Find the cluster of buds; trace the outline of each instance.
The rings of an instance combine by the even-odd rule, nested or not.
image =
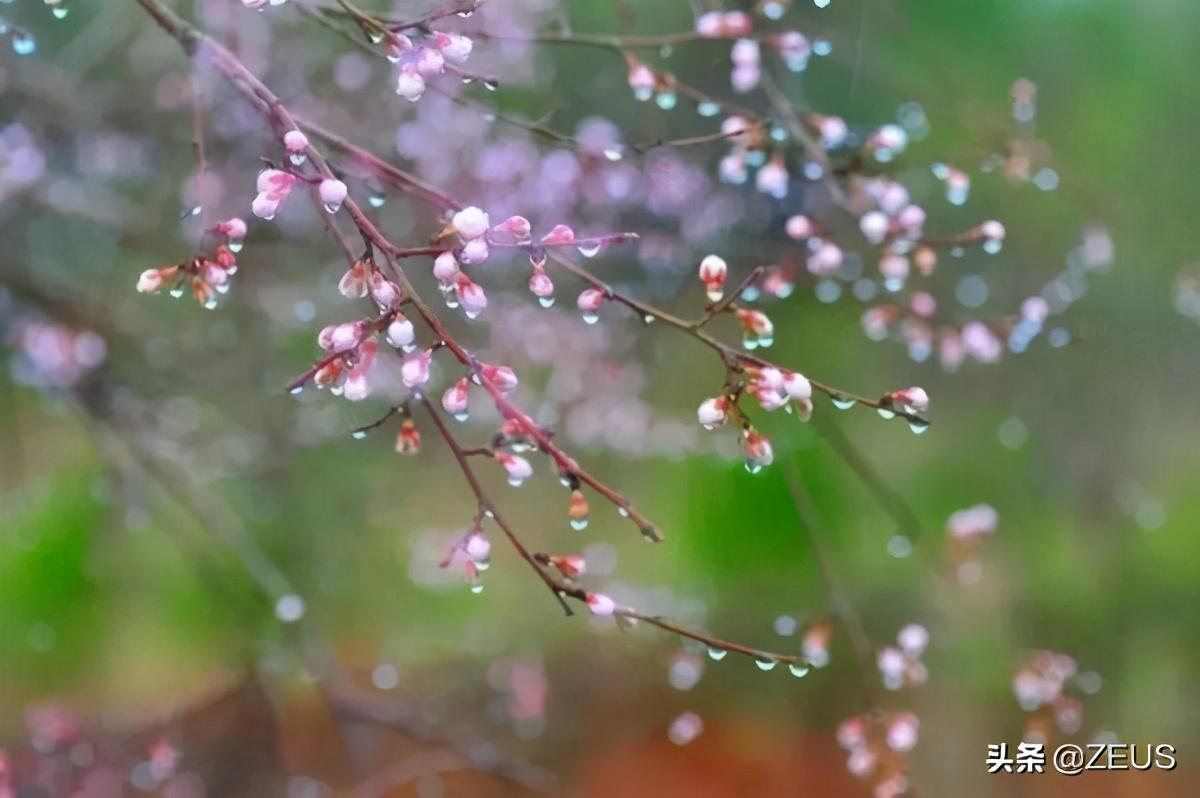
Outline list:
[[[654,99],[656,104],[663,110],[670,110],[676,106],[678,99],[676,78],[671,74],[657,72],[627,53],[626,58],[628,70],[628,83],[636,100],[642,102]]]
[[[823,229],[821,225],[805,215],[795,215],[788,218],[785,224],[785,233],[791,239],[805,244],[807,250],[806,267],[811,274],[821,277],[833,276],[841,270],[845,259],[843,251],[838,245],[822,236]]]
[[[397,310],[404,298],[403,291],[393,282],[387,279],[380,271],[372,259],[362,258],[354,263],[341,277],[338,284],[338,290],[345,298],[360,299],[370,295],[381,312],[388,313]],[[403,322],[403,317],[396,313],[396,320]],[[403,341],[394,345],[401,347],[406,345]],[[411,335],[407,343],[411,344]]]
[[[761,192],[777,198],[785,197],[791,180],[781,152],[769,157],[772,140],[767,136],[762,124],[734,114],[723,121],[720,129],[723,136],[730,141],[730,150],[718,163],[718,175],[721,181],[734,185],[741,185],[748,182],[751,169],[757,169],[754,186]]]
[[[106,360],[107,345],[103,337],[93,331],[75,329],[47,321],[19,318],[3,333],[11,339],[18,356],[11,365],[11,374],[18,381],[28,385],[57,388],[68,388],[77,384]]]
[[[848,752],[847,768],[853,776],[871,783],[874,798],[894,798],[908,791],[907,770],[907,756],[915,747],[918,741],[920,724],[918,716],[910,712],[891,712],[887,713],[856,715],[842,722],[837,731],[837,739],[842,748]]]
[[[695,31],[700,37],[715,39],[744,37],[751,33],[753,26],[753,21],[750,15],[741,11],[713,11],[702,14],[695,19]]]
[[[468,37],[460,34],[438,31],[416,42],[410,37],[400,33],[388,32],[386,39],[387,59],[399,65],[396,83],[396,93],[415,103],[426,91],[427,81],[468,60],[473,48],[473,41]]]
[[[452,236],[458,238],[458,245],[440,252],[434,260],[433,273],[449,307],[461,306],[468,317],[475,318],[487,307],[487,298],[482,288],[462,270],[463,265],[475,265],[485,262],[495,248],[517,248],[527,251],[532,269],[528,287],[543,307],[552,307],[555,301],[555,287],[545,270],[548,248],[575,248],[586,257],[594,257],[604,245],[636,238],[631,234],[620,233],[587,238],[579,238],[570,226],[561,223],[534,242],[530,221],[522,216],[512,216],[492,227],[488,213],[473,205],[456,212],[439,236],[438,241]],[[584,291],[579,300],[580,310],[590,323],[604,297],[598,292]]]
[[[137,284],[137,291],[141,293],[157,293],[169,285],[169,295],[179,298],[188,290],[196,300],[206,308],[211,309],[217,307],[217,297],[227,292],[230,286],[229,279],[237,270],[236,259],[231,248],[226,244],[220,244],[215,249],[211,258],[203,255],[194,257],[182,263],[160,268],[148,269],[140,274]],[[236,219],[222,224],[239,224],[235,229],[245,236],[245,225]]]
[[[978,582],[982,575],[982,567],[978,558],[978,552],[984,541],[996,532],[998,524],[998,514],[995,508],[990,505],[981,503],[952,513],[947,520],[946,529],[949,540],[949,558],[955,570],[956,577],[961,584],[972,584]]]
[[[918,624],[908,624],[897,633],[897,644],[884,647],[877,652],[877,663],[885,689],[892,690],[923,685],[927,681],[928,672],[921,659],[929,641],[929,635],[926,629]]]
[[[806,420],[810,417],[813,407],[811,400],[812,388],[810,381],[801,374],[768,366],[749,368],[750,379],[747,385],[747,393],[755,397],[761,407],[768,412],[783,408],[791,412],[793,405],[797,408],[801,419]]]
[[[329,354],[319,362],[311,373],[312,382],[319,388],[328,387],[334,395],[344,395],[349,401],[360,401],[368,397],[371,389],[367,379],[367,374],[374,361],[377,349],[375,324],[359,321],[326,326],[318,335],[318,345]],[[297,391],[304,385],[302,381],[292,388]]]
[[[330,177],[303,178],[295,173],[270,167],[260,172],[257,179],[257,194],[251,205],[253,215],[266,220],[273,219],[288,196],[298,182],[308,182],[316,185],[324,209],[331,214],[339,212],[348,194],[348,188],[343,181]],[[309,142],[307,137],[302,131],[294,129],[284,134],[282,142],[289,161],[297,169],[308,161]]]
[[[1055,730],[1064,735],[1076,734],[1082,723],[1082,700],[1066,693],[1067,686],[1077,681],[1080,688],[1086,686],[1089,679],[1098,683],[1099,677],[1090,673],[1087,680],[1080,673],[1075,659],[1065,654],[1051,651],[1038,651],[1029,660],[1017,669],[1012,684],[1014,695],[1021,708],[1032,715],[1027,719],[1025,739],[1047,741]]]

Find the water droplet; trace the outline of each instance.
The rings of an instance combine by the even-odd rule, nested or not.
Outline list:
[[[810,667],[806,664],[798,662],[791,662],[788,667],[792,675],[798,678],[802,678],[810,672]]]
[[[759,462],[747,460],[745,463],[745,470],[752,475],[760,473],[763,469],[763,465]]]
[[[184,293],[184,289],[182,285],[176,285],[169,290],[169,295],[173,298],[177,299],[182,297]]]
[[[630,512],[627,508],[622,506],[618,508],[618,512],[622,517],[627,518],[630,516]]]
[[[655,317],[650,314],[645,314],[642,319],[643,323],[647,325],[651,324],[655,321]]]
[[[372,44],[379,45],[384,39],[384,34],[377,30],[371,30],[368,34],[368,38]]]
[[[307,155],[303,152],[295,152],[290,154],[289,159],[294,166],[301,166],[307,161]]]
[[[494,91],[498,89],[499,83],[497,80],[488,78],[482,81],[484,88],[490,91]]]
[[[659,108],[663,110],[671,110],[677,105],[677,95],[673,92],[660,92],[655,96],[655,101]]]
[[[69,9],[62,5],[58,5],[53,8],[51,12],[55,19],[60,20],[66,19],[69,13]]]
[[[717,115],[720,111],[720,105],[717,103],[709,101],[702,101],[697,106],[697,112],[700,117],[712,117]]]
[[[818,8],[827,8],[830,4],[831,0],[814,0],[814,5]]]
[[[293,387],[289,391],[291,395],[298,395],[302,393],[304,389],[304,385],[300,384]]]
[[[18,55],[32,55],[36,50],[36,41],[33,36],[24,31],[18,30],[13,32],[11,39],[11,45],[14,52]]]
[[[857,400],[842,396],[832,396],[832,402],[835,407],[840,410],[848,410],[856,406]]]
[[[585,517],[584,518],[574,519],[570,521],[571,528],[576,531],[583,531],[588,527],[589,519]]]
[[[877,407],[877,411],[880,417],[886,420],[891,419],[895,417],[895,412],[888,408],[883,406]]]
[[[909,424],[910,430],[915,434],[920,435],[927,431],[930,425],[929,422],[922,419],[910,419]]]
[[[203,307],[208,310],[212,310],[216,308],[218,303],[215,296],[210,296],[204,303]]]
[[[469,412],[462,412],[454,414],[453,418],[457,421],[461,423],[465,423],[469,418]]]
[[[480,582],[475,582],[470,585],[470,592],[477,595],[482,593],[484,590],[484,585]]]
[[[555,303],[555,296],[548,296],[546,297],[539,297],[538,300],[540,306],[544,308],[548,308],[552,307]]]
[[[713,646],[709,646],[707,650],[709,658],[715,661],[719,661],[725,658],[728,654],[727,650]]]
[[[624,156],[620,147],[616,146],[612,146],[604,149],[604,155],[607,160],[614,162],[622,160]]]
[[[508,480],[508,484],[513,487],[521,487],[525,481],[524,478],[514,477],[510,477]]]
[[[599,319],[598,314],[591,312],[584,312],[581,314],[584,322],[589,325],[593,325],[597,323]]]
[[[773,658],[767,657],[755,657],[755,665],[761,670],[765,672],[774,669],[779,662]]]
[[[339,211],[341,207],[341,203],[325,203],[323,207],[326,212],[331,214],[335,214]]]
[[[381,192],[372,192],[368,197],[368,203],[373,208],[380,208],[387,202],[387,196]]]
[[[229,251],[235,254],[241,252],[244,247],[244,239],[238,238],[231,238],[228,242]]]
[[[367,436],[367,430],[356,430],[352,432],[351,437],[356,440],[364,440]]]
[[[601,250],[601,244],[596,242],[587,242],[589,243],[579,245],[577,248],[581,255],[587,258],[592,258]]]

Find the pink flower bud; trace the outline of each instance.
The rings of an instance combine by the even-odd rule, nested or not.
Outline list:
[[[831,275],[841,268],[843,261],[843,253],[841,248],[831,242],[826,242],[810,255],[807,262],[808,271],[813,274],[821,276]]]
[[[519,243],[530,241],[531,231],[531,225],[528,219],[522,216],[515,215],[510,217],[494,228],[497,233],[504,233],[512,237],[513,240]]]
[[[137,283],[136,290],[141,293],[157,293],[161,288],[164,282],[164,278],[160,269],[149,269],[141,273]]]
[[[228,274],[226,270],[217,263],[209,261],[205,261],[202,270],[202,279],[211,286],[216,287],[222,286],[226,284],[228,280]]]
[[[444,392],[442,399],[442,405],[446,412],[457,417],[465,416],[468,408],[468,394],[469,382],[467,378],[463,378]]]
[[[581,292],[577,299],[577,305],[580,310],[585,313],[595,313],[599,309],[605,298],[603,291],[593,288],[589,288]]]
[[[723,395],[707,399],[699,406],[697,414],[699,423],[706,429],[711,430],[723,424],[727,417],[727,411],[729,404],[728,398]]]
[[[802,374],[795,372],[783,372],[783,389],[792,400],[799,401],[803,401],[811,398],[812,394],[812,387],[810,381]]]
[[[336,213],[341,207],[348,193],[348,189],[345,183],[340,180],[329,178],[321,181],[318,191],[325,209],[328,213]]]
[[[280,201],[288,195],[296,182],[298,178],[290,173],[275,169],[267,169],[260,172],[257,178],[257,191],[271,199]]]
[[[887,236],[890,226],[890,222],[886,214],[877,210],[868,212],[861,217],[859,223],[860,230],[869,243],[876,245],[881,243]]]
[[[460,257],[463,263],[468,264],[477,264],[485,262],[488,258],[490,253],[488,244],[485,238],[481,237],[467,241],[460,252]]]
[[[409,348],[415,339],[414,324],[401,314],[397,314],[387,327],[386,336],[389,343],[395,348]]]
[[[263,194],[258,194],[252,203],[251,209],[254,216],[267,220],[273,219],[277,213],[280,205],[279,201],[270,199],[269,197]]]
[[[495,454],[495,458],[502,466],[506,472],[509,483],[515,487],[519,486],[532,475],[532,466],[525,458],[498,450]]]
[[[520,382],[512,368],[502,365],[484,364],[481,369],[483,378],[494,385],[504,394],[512,393]]]
[[[401,369],[401,378],[404,385],[409,388],[421,388],[428,382],[430,375],[430,367],[432,356],[432,350],[427,350],[422,352],[410,355],[404,359]]]
[[[372,273],[370,280],[370,292],[377,305],[383,310],[387,310],[393,307],[400,295],[400,291],[398,287],[377,271]]]
[[[477,531],[472,533],[467,537],[463,548],[468,557],[478,566],[481,564],[486,564],[490,561],[491,544],[486,535]]]
[[[461,272],[456,283],[456,293],[465,313],[472,318],[476,317],[487,307],[488,301],[483,288]]]
[[[919,658],[927,647],[930,637],[925,627],[919,624],[909,624],[900,629],[897,636],[898,643],[907,656],[914,659]]]
[[[874,132],[867,141],[867,146],[872,149],[886,152],[893,154],[901,152],[906,148],[908,141],[908,133],[902,128],[894,123],[883,126]]]
[[[760,192],[779,199],[786,197],[789,189],[789,175],[782,158],[777,156],[761,167],[756,176],[756,189]]]
[[[552,297],[554,293],[554,285],[544,269],[539,267],[535,267],[532,272],[529,282],[529,289],[533,294],[541,299],[546,299]]]
[[[888,748],[899,753],[906,753],[913,750],[918,741],[919,727],[919,719],[912,713],[902,713],[891,720],[888,725],[886,733],[886,741]]]
[[[714,254],[710,254],[701,261],[699,268],[699,278],[704,283],[709,299],[714,302],[719,301],[723,295],[723,288],[727,272],[727,264],[723,259]]]
[[[736,41],[731,49],[730,59],[735,65],[744,67],[749,66],[757,67],[760,62],[760,48],[758,42],[752,39],[747,39],[743,38]]]
[[[330,332],[329,339],[329,348],[338,352],[346,351],[357,346],[362,336],[363,329],[361,322],[353,322],[334,326]]]
[[[451,286],[456,282],[460,272],[459,263],[452,252],[447,251],[438,255],[434,262],[433,273],[438,282],[443,286]]]
[[[234,217],[218,223],[214,228],[214,231],[231,239],[243,239],[247,234],[247,224],[239,217]]]
[[[657,77],[653,71],[644,64],[636,63],[631,66],[628,76],[628,82],[637,100],[642,101],[649,100],[653,95],[657,86]]]
[[[738,319],[744,331],[749,332],[761,337],[768,337],[773,335],[773,324],[763,311],[754,310],[738,309],[737,314]]]
[[[434,34],[433,40],[436,47],[438,47],[445,59],[456,64],[462,64],[468,59],[473,49],[473,42],[469,37],[454,33],[439,32]]]
[[[908,204],[899,211],[896,217],[897,224],[912,236],[919,236],[927,217],[925,210],[919,206],[914,204]]]
[[[751,32],[753,26],[752,19],[747,13],[740,11],[731,11],[724,13],[722,20],[723,35],[728,37],[745,36]]]
[[[802,241],[808,239],[814,234],[815,228],[812,222],[807,216],[801,215],[794,215],[789,218],[786,223],[785,230],[786,234],[795,241]]]
[[[419,73],[414,65],[406,64],[399,71],[396,87],[396,93],[413,102],[417,101],[424,94],[426,87],[425,79]]]
[[[930,400],[925,390],[915,386],[890,393],[889,396],[893,403],[899,406],[907,412],[915,414],[921,414],[928,411],[930,404]]]
[[[695,30],[698,35],[704,38],[721,38],[724,32],[724,15],[719,11],[713,11],[700,15],[695,22]]]
[[[908,277],[910,270],[910,266],[908,258],[894,252],[886,252],[881,258],[879,264],[879,269],[880,273],[885,279],[892,280],[904,280]]]
[[[549,233],[542,237],[541,243],[546,246],[551,246],[571,244],[575,241],[575,234],[572,228],[563,224],[558,224]]]
[[[571,580],[576,578],[586,572],[586,562],[583,557],[576,555],[567,555],[563,556],[549,556],[549,561],[566,579]]]
[[[338,290],[344,297],[352,299],[367,297],[370,278],[368,272],[369,267],[365,261],[358,261],[349,268],[340,279],[338,285]]]
[[[825,116],[820,119],[818,126],[822,145],[828,148],[836,148],[843,144],[848,134],[848,127],[845,121],[839,117],[833,116]]]
[[[611,598],[603,594],[595,593],[588,593],[586,597],[586,602],[591,613],[598,616],[609,616],[613,615],[616,609],[616,604]]]
[[[441,74],[444,69],[445,64],[445,60],[441,52],[437,49],[425,47],[419,50],[415,63],[416,69],[421,76],[427,79]]]
[[[456,232],[462,239],[467,240],[475,239],[484,236],[490,225],[488,215],[478,207],[471,206],[458,211],[453,217],[451,223]]]
[[[290,153],[297,154],[304,153],[309,146],[309,142],[305,134],[299,130],[293,129],[284,134],[283,139],[283,143],[286,149]]]
[[[736,93],[746,93],[752,91],[759,85],[762,75],[761,66],[757,63],[735,66],[731,73],[731,86]]]
[[[360,401],[367,398],[370,393],[370,388],[365,373],[351,373],[347,378],[343,386],[343,394],[348,401]]]
[[[744,437],[744,448],[746,464],[746,469],[751,473],[757,473],[764,467],[771,465],[773,461],[773,448],[768,438],[755,430],[749,430]]]
[[[1004,225],[1000,222],[996,220],[989,220],[981,224],[979,228],[982,235],[987,239],[995,241],[1002,241],[1006,235],[1006,231]]]

